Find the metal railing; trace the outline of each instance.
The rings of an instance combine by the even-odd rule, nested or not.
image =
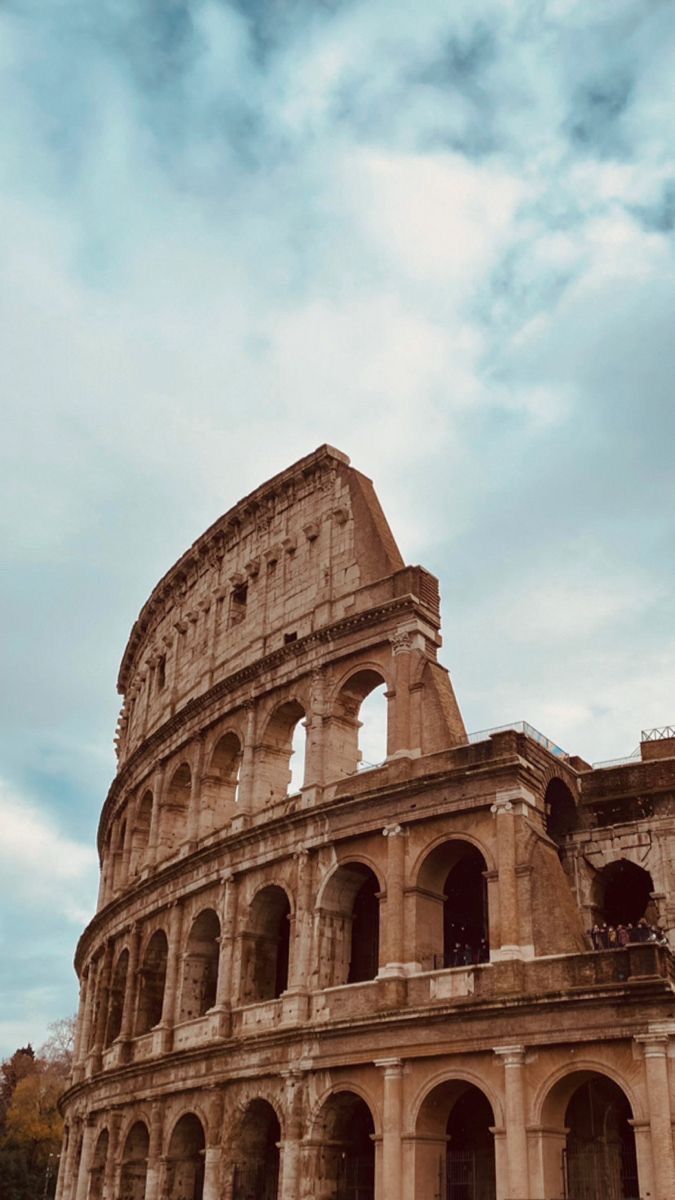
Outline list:
[[[641,733],[641,742],[656,741],[675,738],[675,726],[667,725],[666,727],[654,728],[650,730],[643,730]]]
[[[468,740],[471,744],[485,740],[494,734],[509,731],[515,731],[526,735],[557,757],[568,759],[570,755],[563,749],[535,728],[525,721],[517,721],[496,727],[481,730],[468,734]]]
[[[605,769],[623,765],[628,765],[637,761],[641,761],[641,757],[640,746],[629,755],[611,760],[603,760],[592,763],[593,769]]]

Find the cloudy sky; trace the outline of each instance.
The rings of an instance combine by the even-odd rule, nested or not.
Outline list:
[[[46,1023],[75,1009],[72,949],[94,903],[97,875],[94,840],[98,814],[113,771],[116,669],[132,622],[154,583],[197,534],[258,482],[328,440],[373,479],[408,562],[421,562],[440,575],[444,601],[445,656],[470,730],[525,718],[564,747],[595,761],[631,753],[643,728],[675,721],[673,591],[675,363],[673,228],[675,221],[675,5],[672,0],[63,0],[5,0],[0,15],[2,370],[2,719],[0,723],[0,1054],[44,1037]]]

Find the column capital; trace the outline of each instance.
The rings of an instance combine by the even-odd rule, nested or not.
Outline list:
[[[394,823],[384,827],[382,830],[382,836],[386,838],[393,837],[403,836],[403,837],[407,836],[407,830],[400,824]]]
[[[494,1047],[493,1052],[503,1060],[505,1067],[520,1067],[524,1064],[526,1051],[524,1046],[514,1044],[504,1046]]]
[[[390,1057],[372,1061],[373,1065],[383,1070],[385,1078],[389,1078],[400,1077],[403,1072],[403,1059],[395,1057]]]
[[[521,814],[530,809],[536,809],[536,798],[526,787],[520,786],[496,793],[495,798],[490,810],[495,816],[505,813],[514,813]]]

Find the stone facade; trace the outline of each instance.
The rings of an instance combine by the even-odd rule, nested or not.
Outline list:
[[[326,445],[255,491],[199,538],[154,590],[133,628],[118,679],[125,700],[117,732],[118,770],[103,809],[99,833],[101,884],[98,910],[76,949],[81,996],[73,1081],[62,1102],[66,1126],[57,1200],[555,1200],[566,1195],[583,1200],[674,1200],[673,1144],[675,998],[669,940],[675,936],[675,739],[645,740],[642,759],[595,770],[522,725],[468,738],[447,672],[437,661],[440,622],[437,580],[422,568],[405,566],[369,481]],[[359,711],[366,696],[386,686],[387,752],[381,765],[361,770]],[[665,936],[594,950],[587,931],[596,921],[633,926],[644,914]],[[292,792],[290,762],[300,732],[305,735],[304,781]]]

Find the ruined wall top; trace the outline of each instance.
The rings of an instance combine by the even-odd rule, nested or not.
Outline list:
[[[155,587],[134,625],[120,668],[118,689],[126,697],[117,740],[121,758],[136,746],[139,740],[185,703],[223,677],[293,641],[331,624],[366,604],[354,600],[359,591],[404,569],[404,563],[370,480],[351,466],[348,456],[325,444],[251,492],[202,534]],[[434,580],[426,603],[437,612],[438,598]]]

